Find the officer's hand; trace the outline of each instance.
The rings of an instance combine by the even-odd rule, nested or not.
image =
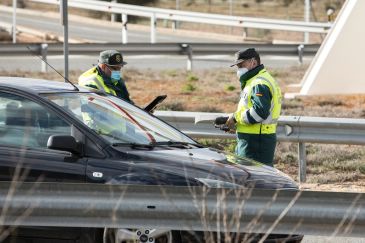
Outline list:
[[[236,133],[236,130],[233,130],[231,129],[227,131],[227,133],[234,134]]]
[[[231,132],[231,130],[235,131],[236,129],[236,123],[234,118],[234,114],[231,114],[225,124],[229,129]]]

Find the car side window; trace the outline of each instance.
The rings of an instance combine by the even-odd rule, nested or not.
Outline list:
[[[48,138],[52,135],[71,135],[71,125],[62,120],[62,119],[53,112],[48,110],[44,107],[30,100],[20,96],[8,93],[4,93],[0,92],[0,146],[17,146],[35,148],[47,148],[47,144]]]

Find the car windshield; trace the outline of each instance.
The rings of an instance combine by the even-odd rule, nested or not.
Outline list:
[[[88,93],[56,93],[51,94],[44,94],[42,95],[63,108],[74,114],[76,118],[114,145],[133,144],[144,144],[148,145],[156,143],[172,142],[195,143],[192,139],[142,110],[114,96],[104,94]]]

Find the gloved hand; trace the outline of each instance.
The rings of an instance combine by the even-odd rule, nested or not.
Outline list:
[[[223,131],[228,132],[229,130],[229,129],[225,124],[229,117],[227,116],[220,116],[222,117],[217,117],[214,122],[214,126],[217,128],[218,128]]]
[[[227,120],[225,124],[229,129],[229,131],[227,132],[231,133],[235,133],[236,129],[236,121],[234,115],[234,113],[232,113]]]
[[[227,116],[219,116],[221,117],[216,117],[215,122],[214,120],[214,125],[225,125],[225,124],[227,121],[229,117]]]

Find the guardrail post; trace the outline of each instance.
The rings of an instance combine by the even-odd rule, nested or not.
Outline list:
[[[13,16],[12,31],[12,37],[13,43],[16,43],[16,36],[17,32],[16,25],[16,18],[17,20],[16,14],[17,4],[17,0],[13,0]]]
[[[242,32],[243,39],[246,39],[248,36],[248,29],[247,28],[243,28],[243,34]]]
[[[173,30],[177,30],[178,28],[178,22],[176,21],[172,21],[172,28]]]
[[[156,43],[156,15],[153,13],[151,16],[151,24],[150,22],[151,30],[151,43]]]
[[[299,63],[302,64],[303,64],[303,60],[304,46],[303,44],[302,44],[298,46],[298,51]]]
[[[307,24],[310,20],[310,15],[311,3],[310,1],[312,0],[305,0],[304,15],[304,19]],[[307,44],[309,43],[309,32],[305,32],[304,35],[304,43]]]
[[[172,26],[173,30],[175,30],[179,28],[179,22],[175,20],[172,22]],[[180,8],[179,0],[176,0],[176,10],[179,10]]]
[[[127,14],[122,14],[122,42],[123,44],[127,44],[128,43],[128,39],[127,24],[128,18]]]
[[[192,67],[193,55],[192,47],[188,44],[181,44],[181,46],[183,50],[183,52],[185,52],[186,53],[188,57],[187,64],[187,69],[188,71],[192,71]]]
[[[61,23],[63,27],[63,35],[64,39],[63,43],[64,65],[64,75],[65,79],[68,79],[69,75],[69,47],[68,49],[69,41],[68,37],[69,35],[69,30],[68,11],[68,1],[66,0],[61,0],[60,3]]]
[[[44,61],[41,62],[41,72],[45,73],[46,71],[47,73],[47,67],[48,69],[47,63],[46,65],[47,60],[48,44],[44,43],[45,44],[41,44],[41,48],[40,51],[42,58]]]
[[[111,16],[111,22],[116,22],[117,13],[116,15],[116,13],[112,13]],[[112,5],[113,4],[118,2],[115,0],[111,0]]]
[[[301,142],[300,141],[298,147],[299,171],[299,182],[301,183],[306,181],[306,154],[305,143]]]

